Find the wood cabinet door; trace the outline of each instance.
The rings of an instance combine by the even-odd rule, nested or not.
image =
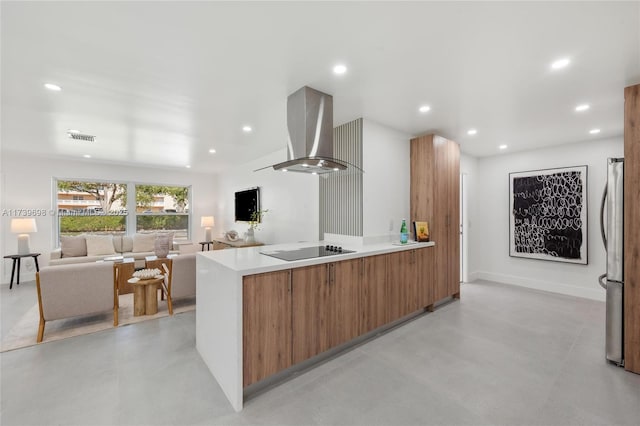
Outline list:
[[[412,139],[410,143],[410,168],[411,172],[410,207],[411,231],[413,234],[413,221],[427,221],[431,229],[433,227],[434,205],[434,150],[433,141],[434,135],[426,135]]]
[[[356,338],[360,334],[361,290],[361,281],[362,269],[360,259],[353,259],[329,264],[329,287],[330,285],[329,298],[330,313],[328,323],[330,330],[330,347],[334,347],[341,344]]]
[[[292,274],[292,360],[294,364],[305,360],[329,349],[330,343],[329,317],[330,313],[330,299],[328,277],[328,264],[293,269]]]
[[[434,280],[435,270],[434,266],[435,252],[435,247],[416,249],[418,299],[419,301],[419,308],[424,308],[433,305],[434,301],[434,287],[435,283]]]
[[[394,321],[406,315],[419,309],[418,302],[418,295],[416,273],[416,255],[415,250],[409,250],[405,251],[388,254],[387,283],[388,301],[389,321]]]
[[[449,296],[448,274],[449,270],[449,256],[450,234],[448,225],[450,220],[449,191],[449,186],[447,183],[449,176],[447,172],[449,165],[449,141],[444,138],[438,136],[434,136],[433,146],[434,152],[435,175],[434,182],[434,209],[433,226],[431,230],[433,236],[432,240],[435,241],[435,281],[434,296],[435,300],[439,300]]]
[[[290,288],[291,270],[282,271],[246,276],[243,280],[243,386],[248,386],[292,365],[291,352],[291,307]]]
[[[388,298],[387,289],[387,269],[388,255],[379,255],[367,257],[360,259],[363,271],[361,287],[362,291],[361,319],[360,323],[361,329],[361,335],[384,325],[389,322]]]

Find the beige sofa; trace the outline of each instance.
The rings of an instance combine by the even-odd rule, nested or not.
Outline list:
[[[93,236],[61,237],[61,247],[53,250],[50,254],[49,266],[53,266],[82,263],[90,263],[116,256],[121,256],[127,258],[135,258],[135,267],[144,267],[145,257],[155,255],[153,245],[148,239],[164,233],[152,234],[137,234],[133,236],[98,236],[112,238],[113,250],[99,250],[92,252],[87,238],[95,238]],[[178,254],[177,245],[174,250],[173,242],[170,243],[170,254]],[[84,238],[86,242],[86,247],[83,251],[79,240]],[[148,238],[144,243],[136,244],[137,240],[141,240],[144,238]]]

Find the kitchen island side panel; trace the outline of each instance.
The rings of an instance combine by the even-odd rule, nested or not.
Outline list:
[[[636,85],[625,88],[625,102],[624,155],[625,159],[624,180],[624,293],[624,346],[624,353],[625,369],[640,375],[640,217],[637,209],[640,202],[640,119],[640,85]]]
[[[242,275],[236,271],[231,270],[208,258],[199,254],[196,258],[197,277],[196,284],[196,348],[198,352],[236,411],[242,410],[243,404],[242,367]]]

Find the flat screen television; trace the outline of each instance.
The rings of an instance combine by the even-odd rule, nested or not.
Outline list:
[[[260,192],[259,187],[255,187],[246,190],[235,192],[235,221],[250,221],[252,218],[252,214],[260,210]]]

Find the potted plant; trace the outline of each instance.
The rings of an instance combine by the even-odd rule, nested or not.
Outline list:
[[[268,211],[268,209],[263,210],[259,210],[255,211],[251,214],[249,223],[249,227],[246,233],[245,242],[255,242],[255,236],[254,231],[258,229],[263,217]]]

